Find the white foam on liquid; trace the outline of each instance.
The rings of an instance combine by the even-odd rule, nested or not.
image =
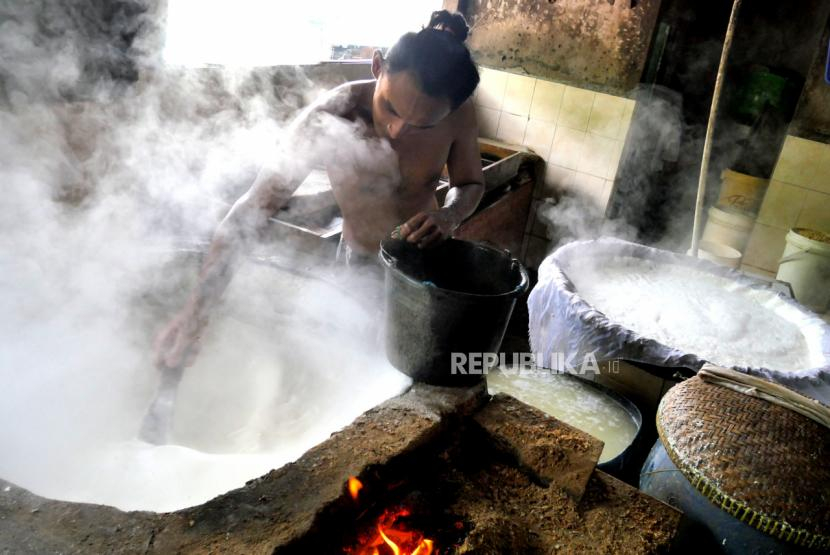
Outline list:
[[[781,299],[773,291],[750,288],[733,280],[683,266],[655,262],[633,257],[616,256],[597,264],[572,264],[567,273],[580,296],[611,320],[641,335],[655,340],[667,346],[691,353],[717,365],[762,368],[792,372],[820,366],[823,361],[820,338],[806,331],[809,316]]]
[[[154,446],[137,439],[138,429],[156,390],[159,375],[153,364],[149,341],[135,339],[133,320],[119,317],[120,307],[106,303],[93,307],[85,295],[76,304],[61,297],[62,304],[48,309],[43,297],[32,299],[39,269],[33,266],[27,296],[7,286],[0,294],[0,305],[7,317],[0,321],[0,382],[4,384],[0,415],[0,477],[41,496],[66,501],[111,505],[123,510],[171,511],[199,504],[294,460],[370,408],[406,389],[411,381],[390,366],[375,338],[341,332],[350,321],[356,329],[369,322],[349,301],[296,279],[276,279],[273,271],[257,280],[240,278],[228,293],[230,304],[249,293],[246,288],[270,279],[271,285],[250,314],[266,314],[269,294],[291,298],[291,306],[325,308],[332,321],[340,319],[339,327],[308,327],[302,317],[272,324],[247,322],[233,314],[218,315],[210,324],[197,362],[187,370],[179,387],[170,445]]]
[[[637,432],[637,427],[632,417],[624,407],[611,397],[571,376],[546,372],[520,373],[514,368],[507,371],[497,371],[489,373],[487,378],[488,388],[491,393],[505,393],[603,441],[604,446],[599,463],[609,461],[621,453],[632,443]]]

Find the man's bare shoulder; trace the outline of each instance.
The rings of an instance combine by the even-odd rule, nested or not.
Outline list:
[[[339,116],[349,116],[357,110],[371,107],[371,98],[374,91],[376,81],[373,79],[360,81],[353,81],[342,84],[322,94],[309,108],[312,110],[325,112]]]
[[[450,114],[450,122],[456,138],[465,136],[471,133],[477,134],[477,120],[475,107],[471,98],[463,103]]]

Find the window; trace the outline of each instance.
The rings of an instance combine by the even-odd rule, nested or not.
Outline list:
[[[405,32],[418,30],[427,22],[432,11],[441,8],[441,0],[302,0],[293,2],[268,0],[168,0],[166,39],[164,54],[165,62],[176,65],[198,66],[202,65],[257,66],[314,64],[324,60],[364,58],[370,57],[373,49],[389,47]]]

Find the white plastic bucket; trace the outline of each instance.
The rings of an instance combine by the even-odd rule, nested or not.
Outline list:
[[[804,235],[804,233],[813,233],[823,237],[830,241],[830,235],[802,228],[793,228],[786,236],[786,246],[778,268],[776,279],[790,283],[796,298],[800,303],[820,313],[826,312],[830,306],[830,242],[815,240]]]
[[[708,260],[730,268],[737,269],[740,265],[742,255],[740,251],[727,245],[706,241],[701,241],[698,246],[698,258]],[[686,253],[691,255],[691,249]]]
[[[700,241],[725,245],[743,253],[749,239],[754,223],[754,219],[746,215],[713,206],[708,209],[708,218]]]
[[[730,169],[726,169],[721,173],[722,181],[720,193],[717,205],[752,214],[757,214],[768,186],[769,180],[741,173]]]

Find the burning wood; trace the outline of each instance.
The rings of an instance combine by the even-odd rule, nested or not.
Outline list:
[[[384,510],[372,531],[362,536],[357,547],[343,550],[350,555],[385,555],[389,553],[393,555],[430,555],[439,553],[434,548],[434,540],[426,538],[422,532],[410,529],[407,519],[411,514],[410,509],[403,507],[397,507]],[[353,500],[357,501],[359,492],[364,486],[356,477],[350,477],[346,485]]]
[[[0,480],[0,535],[3,545],[37,547],[39,552],[69,552],[82,545],[89,551],[115,554],[193,552],[301,554],[316,553],[358,555],[434,555],[498,553],[660,553],[668,550],[681,516],[676,510],[595,469],[580,492],[584,466],[575,462],[579,453],[593,461],[599,456],[589,437],[565,428],[563,424],[504,395],[482,400],[483,386],[467,390],[415,385],[408,393],[375,408],[291,464],[274,471],[204,505],[166,514],[120,512],[110,507],[90,505],[80,510],[72,504],[45,500]]]
[[[354,477],[350,477],[348,481],[348,489],[351,496],[357,502],[359,491],[363,488],[363,484],[358,479]]]

